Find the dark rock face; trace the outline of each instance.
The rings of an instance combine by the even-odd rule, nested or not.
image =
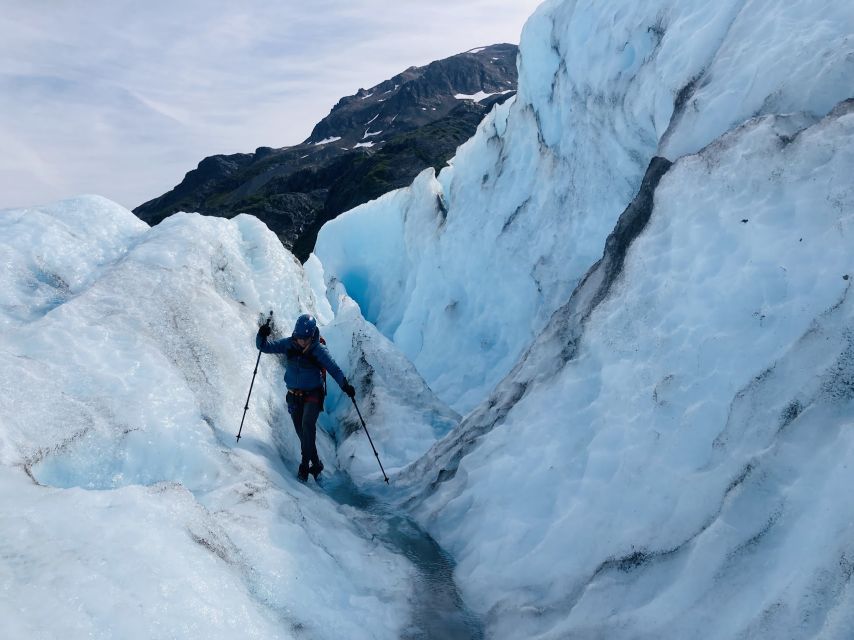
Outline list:
[[[176,211],[191,211],[226,217],[248,212],[262,219],[303,262],[311,254],[320,226],[342,212],[409,183],[421,170],[432,166],[438,171],[454,154],[457,147],[473,135],[484,115],[496,104],[514,95],[517,83],[516,57],[518,48],[506,43],[477,49],[420,67],[413,67],[376,86],[341,99],[315,127],[310,137],[299,145],[277,149],[262,146],[253,153],[206,157],[173,190],[136,208],[133,213],[153,226]],[[455,96],[475,96],[470,99]]]

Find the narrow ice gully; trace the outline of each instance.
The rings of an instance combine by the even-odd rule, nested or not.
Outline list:
[[[181,213],[151,229],[97,197],[3,215],[2,381],[0,445],[3,619],[19,636],[47,623],[36,613],[47,602],[76,634],[137,636],[151,619],[192,636],[391,638],[425,632],[419,589],[431,579],[426,559],[433,553],[444,596],[459,633],[494,638],[850,638],[854,623],[854,512],[849,501],[854,418],[851,294],[854,150],[854,7],[839,2],[575,2],[550,0],[531,17],[522,36],[518,97],[495,109],[449,167],[344,215],[324,228],[305,271],[249,216],[224,222]],[[320,454],[340,467],[328,494],[295,483],[286,470],[297,455],[282,403],[279,366],[265,359],[244,438],[236,449],[232,437],[254,360],[247,352],[260,312],[271,308],[286,320],[308,310],[320,316],[334,354],[354,381],[395,490],[369,498],[379,473],[348,406],[333,394]],[[452,556],[455,567],[418,531],[420,526]],[[428,548],[406,558],[407,534]]]
[[[408,517],[355,489],[342,472],[332,473],[326,490],[296,482],[294,472],[298,451],[283,401],[282,365],[272,357],[263,358],[240,445],[234,439],[253,365],[258,310],[273,308],[286,326],[302,311],[322,312],[303,269],[261,222],[245,215],[229,221],[179,213],[152,230],[118,205],[97,197],[85,197],[49,206],[1,213],[3,258],[0,429],[0,612],[4,637],[231,637],[281,638],[316,637],[379,638],[480,637],[479,622],[462,604],[453,582],[451,561]],[[382,373],[383,365],[370,350],[355,349],[356,314],[349,327],[342,314],[328,336],[345,349],[339,360],[349,369],[347,348]],[[451,429],[458,416],[426,404],[421,409],[427,431]],[[322,456],[334,471],[336,454],[330,437],[319,438]],[[397,361],[387,369],[414,390],[413,367],[401,372]],[[418,445],[419,430],[399,443],[402,453]],[[387,463],[399,464],[390,449]],[[409,416],[415,427],[422,414]]]

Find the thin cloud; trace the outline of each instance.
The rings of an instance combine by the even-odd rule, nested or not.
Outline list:
[[[341,96],[372,86],[401,70],[486,44],[518,41],[524,21],[540,0],[407,1],[375,0],[330,0],[238,3],[215,0],[137,2],[129,0],[93,2],[0,0],[0,141],[6,152],[0,163],[0,208],[40,203],[85,192],[99,193],[131,208],[170,189],[206,155],[251,151],[258,146],[284,146],[301,142]]]

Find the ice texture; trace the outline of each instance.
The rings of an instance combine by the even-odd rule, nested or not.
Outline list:
[[[849,178],[854,167],[854,103],[848,101],[824,121],[800,131],[801,118],[766,116],[749,122],[696,154],[677,161],[661,180],[649,222],[632,244],[616,274],[607,274],[607,259],[595,267],[492,396],[408,473],[419,515],[459,562],[456,575],[471,606],[487,616],[491,637],[726,638],[848,638],[852,627],[852,510],[843,496],[854,479],[850,463],[854,448],[854,303],[852,297],[854,197]]]
[[[287,332],[302,311],[332,317],[328,302],[315,298],[310,277],[264,225],[249,215],[228,220],[178,213],[151,229],[123,208],[99,197],[84,197],[48,206],[0,212],[0,324],[0,620],[3,637],[126,638],[178,637],[235,638],[398,638],[409,623],[412,564],[363,532],[359,518],[316,489],[295,481],[298,447],[285,407],[281,365],[272,355],[262,358],[239,446],[235,440],[255,362],[254,336],[261,310],[273,309],[280,329]],[[319,434],[320,454],[334,468],[335,455],[331,439]]]
[[[817,119],[849,95],[854,68],[854,12],[847,2],[821,1],[725,0],[713,3],[658,0],[643,3],[546,1],[526,23],[520,46],[518,96],[495,108],[437,179],[427,169],[412,187],[365,204],[323,227],[315,250],[330,276],[340,279],[379,329],[401,347],[440,398],[464,413],[477,405],[512,366],[599,255],[605,239],[637,189],[653,155],[674,159],[697,151],[752,116],[768,113],[804,112]],[[382,246],[376,253],[363,244],[368,238]]]
[[[468,605],[484,617],[490,638],[850,638],[854,620],[852,509],[847,505],[854,420],[851,283],[854,278],[854,150],[854,4],[834,2],[576,2],[546,1],[526,24],[520,49],[518,94],[493,110],[438,177],[429,168],[409,186],[344,214],[321,229],[316,249],[328,282],[342,283],[367,319],[403,351],[439,398],[466,416],[423,457],[393,477],[404,501],[458,562],[455,575]]]
[[[467,605],[484,620],[487,638],[729,639],[850,639],[854,625],[854,513],[849,496],[854,474],[854,241],[854,4],[828,1],[546,1],[527,23],[520,46],[518,95],[495,108],[438,177],[428,168],[411,185],[346,213],[321,229],[315,254],[302,268],[262,224],[246,215],[228,221],[178,213],[151,230],[120,207],[95,196],[0,215],[0,587],[0,629],[11,637],[267,637],[397,638],[411,633],[415,569],[371,532],[360,512],[292,479],[298,455],[282,396],[281,363],[263,357],[240,447],[232,444],[253,367],[252,337],[262,312],[274,308],[280,335],[302,311],[316,314],[334,356],[358,389],[358,402],[392,482],[387,489],[353,404],[332,383],[317,442],[328,467],[346,470],[362,488],[406,507],[457,561],[454,575]]]

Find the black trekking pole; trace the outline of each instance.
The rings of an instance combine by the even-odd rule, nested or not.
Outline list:
[[[389,484],[389,479],[386,474],[383,467],[381,462],[377,451],[373,443],[365,422],[356,403],[355,397],[352,397],[351,399],[353,403],[359,417],[362,425],[365,430],[367,436],[371,445],[373,452],[376,457],[384,477],[386,484]]]
[[[254,381],[258,368],[262,352],[259,348],[258,356],[253,374],[253,375],[246,401],[243,416],[240,425],[239,431],[236,437],[238,443],[241,436],[242,428],[248,408],[249,398],[250,398],[252,389],[254,385]],[[271,310],[264,326],[269,327],[274,312]],[[263,340],[266,341],[266,336]]]

